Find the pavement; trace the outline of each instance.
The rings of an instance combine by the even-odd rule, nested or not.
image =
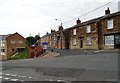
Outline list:
[[[118,81],[118,58],[119,52],[118,50],[104,51],[91,51],[69,50],[62,50],[54,49],[54,52],[60,53],[60,55],[56,57],[52,57],[44,58],[45,57],[40,58],[28,59],[19,60],[15,60],[3,61],[2,64],[2,71],[0,75],[0,79],[1,79],[4,81],[23,81],[21,82],[28,81],[53,81],[69,83],[72,81]]]
[[[42,54],[42,58],[45,58],[56,57],[60,55],[60,53],[48,51],[44,54]],[[41,59],[41,56],[40,57]]]

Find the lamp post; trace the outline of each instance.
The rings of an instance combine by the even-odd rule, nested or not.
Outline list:
[[[62,45],[63,41],[62,43],[63,38],[62,40],[63,34],[62,29],[63,31],[62,21],[58,19],[54,19],[57,21],[61,22],[61,25],[59,25],[60,37],[60,47],[62,51]]]
[[[61,30],[60,34],[61,38],[60,36],[61,40],[61,51],[62,49],[62,38],[63,34]]]

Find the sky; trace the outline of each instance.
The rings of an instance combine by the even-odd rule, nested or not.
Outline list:
[[[111,13],[117,12],[118,10],[118,3],[120,0],[81,0],[0,0],[0,35],[9,34],[11,34],[17,32],[21,34],[22,36],[27,37],[31,35],[34,36],[40,34],[40,36],[42,36],[46,34],[46,32],[49,32],[50,34],[51,29],[55,29],[57,32],[59,24],[63,23],[64,30],[65,29],[74,26],[76,23],[77,18],[81,18],[79,19],[83,22],[97,17],[102,16],[106,13],[103,12],[108,8],[106,7],[110,7]],[[84,14],[107,3],[111,1],[113,1],[113,2],[107,5],[106,5],[99,9],[86,15],[82,16]],[[57,19],[59,20],[54,20]]]

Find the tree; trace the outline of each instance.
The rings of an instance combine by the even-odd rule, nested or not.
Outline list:
[[[27,42],[27,45],[30,46],[35,44],[36,42],[35,38],[32,36],[26,38]]]
[[[38,35],[35,36],[35,41],[36,41],[35,45],[39,45],[40,36]]]
[[[40,39],[40,36],[38,35],[36,35],[35,38],[36,41]]]

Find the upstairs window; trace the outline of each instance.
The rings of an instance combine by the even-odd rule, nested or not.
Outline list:
[[[0,43],[1,47],[3,46],[2,41],[1,39]]]
[[[73,29],[73,35],[76,35],[76,29]]]
[[[113,19],[109,19],[111,20],[107,20],[107,29],[113,29]]]
[[[4,46],[5,46],[5,40],[1,40],[0,43],[1,43],[1,47]]]
[[[22,44],[22,40],[19,40],[19,44]]]
[[[86,29],[86,33],[91,33],[91,26],[89,25],[87,25]]]
[[[4,47],[5,45],[5,40],[2,41],[3,45]]]
[[[15,40],[11,40],[11,44],[15,44]]]

